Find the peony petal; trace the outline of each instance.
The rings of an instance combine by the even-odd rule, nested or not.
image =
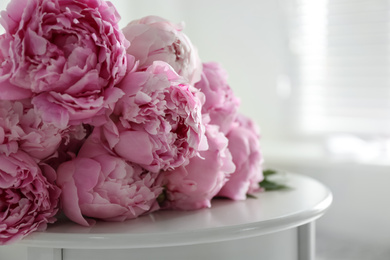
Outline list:
[[[27,89],[21,88],[12,84],[8,81],[5,81],[1,82],[0,80],[0,100],[18,100],[28,98],[32,96],[32,91]]]
[[[89,217],[93,217],[102,219],[111,218],[122,215],[124,215],[128,210],[124,207],[120,205],[116,204],[81,204],[80,207],[84,215],[88,216]]]
[[[62,208],[66,216],[73,221],[81,225],[85,226],[89,226],[90,224],[82,215],[79,204],[78,192],[77,189],[73,175],[75,171],[75,166],[73,162],[67,162],[62,164],[61,164],[57,171],[58,178],[57,179],[57,185],[62,189],[61,198]]]
[[[50,95],[46,94],[42,94],[37,96],[36,96],[32,99],[32,103],[33,103],[37,110],[37,113],[41,115],[44,122],[53,124],[57,127],[61,129],[65,129],[68,125],[69,119],[69,114],[64,107],[49,101],[50,97]]]
[[[153,159],[152,150],[152,143],[149,136],[146,132],[136,131],[126,131],[119,134],[119,140],[118,144],[114,148],[115,152],[119,155],[128,160],[135,163],[147,165],[152,163]]]
[[[97,185],[99,179],[98,177],[101,171],[101,167],[99,163],[98,163],[94,160],[87,158],[77,158],[75,163],[75,167],[77,167],[73,170],[77,173],[72,177],[74,177],[76,186],[79,191],[79,194],[90,191],[91,190]]]
[[[47,50],[46,47],[47,44],[47,40],[40,36],[34,31],[29,28],[30,29],[27,29],[26,39],[27,41],[27,48],[30,56],[31,55],[41,55],[45,54]]]

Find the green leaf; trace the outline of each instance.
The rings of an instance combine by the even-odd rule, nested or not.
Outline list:
[[[289,188],[287,185],[281,184],[274,181],[269,180],[269,176],[274,175],[278,173],[278,171],[270,169],[267,169],[263,171],[263,175],[264,177],[263,181],[259,182],[259,186],[262,188],[266,191],[270,191],[287,189]]]
[[[268,177],[268,176],[276,174],[278,172],[275,170],[270,169],[267,169],[263,170],[263,173],[264,177]]]
[[[259,186],[263,188],[266,191],[272,191],[277,190],[288,189],[289,187],[285,185],[281,184],[271,181],[270,181],[265,178],[264,180],[259,183]]]

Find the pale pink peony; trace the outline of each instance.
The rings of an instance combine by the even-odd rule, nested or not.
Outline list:
[[[229,181],[224,185],[218,195],[221,196],[227,197],[234,200],[245,200],[247,195],[260,190],[259,186],[259,182],[263,180],[262,165],[263,160],[260,148],[259,141],[260,136],[257,127],[253,121],[239,113],[227,136],[229,143],[228,147],[231,152],[236,169],[234,173],[230,177]]]
[[[220,126],[221,131],[226,134],[229,130],[237,115],[240,102],[238,98],[234,94],[227,82],[227,73],[218,63],[212,62],[207,63],[203,63],[203,68],[201,80],[195,84],[195,87],[202,91],[205,96],[205,102],[202,108],[202,113],[208,113],[210,117],[210,124],[214,124]]]
[[[197,154],[199,150],[207,150],[207,142],[204,136],[204,126],[202,122],[201,107],[203,96],[200,92],[189,85],[183,84],[182,80],[168,64],[160,61],[156,61],[144,71],[130,72],[123,80],[120,85],[125,94],[118,102],[111,117],[113,121],[106,124],[101,128],[109,146],[120,156],[129,161],[140,165],[147,170],[156,172],[175,168],[187,163],[189,159]]]
[[[7,10],[2,12],[0,21],[7,32],[0,37],[0,100],[14,100],[28,98],[32,98],[32,102],[44,121],[52,123],[61,128],[65,128],[69,123],[74,124],[90,120],[97,114],[104,113],[104,109],[113,105],[123,93],[115,86],[125,74],[127,65],[127,58],[126,49],[129,44],[118,27],[119,16],[111,3],[100,0],[18,0],[9,2]]]
[[[207,151],[200,152],[199,156],[191,158],[189,164],[164,173],[164,181],[166,200],[163,204],[165,208],[175,209],[190,210],[198,209],[207,207],[211,207],[211,199],[217,194],[228,179],[230,174],[235,171],[235,166],[233,163],[231,154],[227,147],[228,141],[224,134],[220,132],[218,126],[212,125],[206,125],[206,135],[208,140],[209,148]]]
[[[157,198],[162,191],[162,188],[156,180],[157,174],[153,174],[144,170],[138,166],[129,164],[124,160],[118,157],[113,156],[97,143],[87,140],[88,147],[82,148],[85,152],[79,154],[75,159],[61,164],[57,171],[58,178],[57,183],[62,190],[61,200],[63,211],[68,218],[81,225],[88,226],[94,221],[87,217],[110,221],[122,221],[135,218],[139,216],[159,209]],[[87,154],[90,156],[82,157]]]
[[[0,153],[4,153],[8,155],[20,149],[37,159],[43,159],[52,155],[57,151],[62,139],[66,134],[67,130],[63,130],[58,128],[53,125],[42,122],[41,118],[36,114],[29,100],[15,101],[6,101],[0,100],[0,126]]]
[[[125,37],[131,42],[131,46],[128,48],[127,52],[135,57],[140,63],[140,70],[148,68],[154,61],[164,61],[171,65],[177,73],[193,84],[200,80],[202,65],[199,57],[197,51],[188,38],[182,31],[184,26],[181,24],[175,24],[162,18],[155,16],[148,16],[141,19],[133,21],[126,26],[123,30]]]
[[[43,175],[41,170],[32,158],[22,151],[18,151],[7,156],[0,153],[0,245],[13,243],[21,239],[32,232],[45,230],[48,223],[52,223],[56,220],[54,217],[58,210],[58,202],[60,194],[60,189],[56,186],[51,184]]]

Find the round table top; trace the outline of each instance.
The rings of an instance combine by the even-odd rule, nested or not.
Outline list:
[[[224,199],[213,199],[211,208],[192,211],[158,211],[135,219],[122,222],[108,222],[98,221],[93,227],[84,227],[64,219],[59,219],[56,223],[49,225],[45,232],[34,232],[18,243],[20,245],[36,247],[64,248],[103,249],[138,248],[144,248],[186,245],[224,241],[261,235],[296,227],[310,222],[322,216],[332,201],[332,195],[329,189],[314,179],[298,174],[287,173],[280,176],[290,188],[285,190],[262,192],[255,194],[256,198],[249,198],[244,201],[235,201]]]

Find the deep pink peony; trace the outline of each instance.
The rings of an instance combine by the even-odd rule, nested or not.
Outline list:
[[[16,0],[10,2],[6,11],[2,12],[0,21],[7,32],[0,37],[0,99],[13,100],[31,98],[35,107],[42,116],[45,122],[55,123],[58,127],[65,128],[69,123],[74,124],[90,120],[96,115],[104,112],[104,109],[114,104],[123,93],[115,86],[125,74],[127,63],[126,49],[129,44],[119,29],[117,24],[119,17],[112,3],[101,0]]]
[[[198,151],[207,149],[207,142],[204,136],[204,126],[202,122],[201,107],[203,96],[199,91],[189,85],[182,83],[182,79],[166,62],[156,61],[144,71],[130,72],[123,80],[120,85],[125,94],[118,102],[111,117],[113,121],[108,123],[102,127],[105,137],[111,149],[126,160],[140,165],[150,171],[156,172],[175,168],[187,163],[190,158],[196,155]]]
[[[227,136],[229,143],[228,147],[231,152],[236,169],[234,173],[230,177],[229,181],[224,185],[218,195],[221,196],[227,197],[234,200],[246,200],[246,195],[260,190],[259,183],[263,179],[262,166],[263,159],[262,156],[259,143],[260,136],[256,124],[250,119],[239,113]]]
[[[7,155],[20,149],[37,159],[43,159],[52,155],[57,151],[62,139],[66,134],[67,130],[60,129],[51,124],[45,123],[35,112],[29,100],[15,101],[6,101],[0,100],[0,118],[2,119],[0,123],[0,153],[4,153]]]
[[[126,26],[123,30],[125,37],[132,43],[127,52],[135,57],[140,63],[140,70],[145,69],[151,65],[155,61],[164,61],[171,65],[177,73],[193,84],[200,80],[202,65],[196,49],[192,44],[187,36],[182,32],[183,28],[183,24],[175,24],[162,18],[155,16],[148,16],[141,19],[133,21]]]
[[[135,218],[143,214],[151,212],[159,208],[158,204],[156,200],[162,189],[156,180],[157,174],[153,174],[144,170],[139,166],[128,164],[123,159],[113,156],[101,146],[88,138],[86,142],[87,146],[81,149],[85,151],[74,159],[60,165],[57,172],[58,176],[57,183],[62,190],[61,200],[63,211],[68,218],[77,223],[88,227],[93,221],[84,217],[88,217],[100,219],[108,221],[123,221],[127,219]],[[82,157],[88,153],[90,157]]]
[[[231,154],[227,147],[228,141],[224,134],[220,132],[218,126],[212,125],[206,125],[206,135],[208,140],[209,150],[201,152],[199,156],[191,158],[189,164],[164,173],[164,182],[166,190],[166,195],[165,208],[175,209],[190,210],[198,209],[207,207],[211,207],[211,199],[217,194],[228,179],[230,174],[235,171],[235,166],[233,163]]]
[[[205,95],[205,103],[202,108],[202,113],[208,113],[210,117],[210,124],[214,124],[220,126],[221,131],[226,134],[229,130],[232,123],[237,115],[240,102],[238,98],[234,94],[227,82],[227,73],[218,63],[212,62],[207,63],[203,63],[203,68],[201,80],[195,84],[195,87],[201,90]]]
[[[47,223],[53,223],[55,220],[54,216],[58,210],[58,203],[60,192],[59,188],[51,184],[43,175],[41,170],[32,158],[22,151],[18,151],[7,156],[0,153],[0,245],[5,244],[10,244],[21,239],[27,235],[34,231],[42,231],[46,229]]]

